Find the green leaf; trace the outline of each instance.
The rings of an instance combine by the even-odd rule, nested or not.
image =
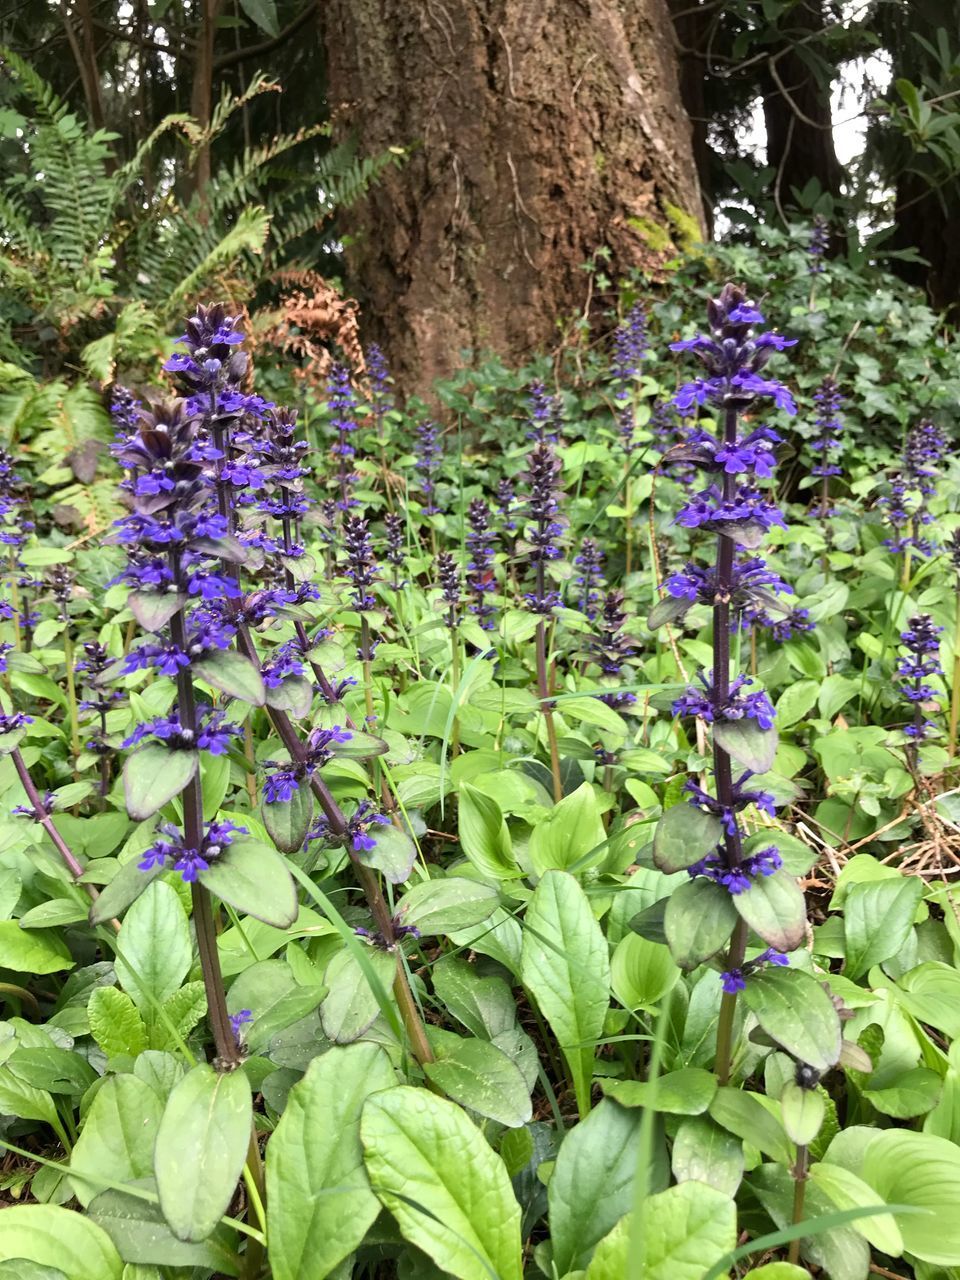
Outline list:
[[[743,999],[766,1033],[790,1054],[823,1073],[836,1064],[840,1055],[841,1029],[838,1013],[823,986],[810,974],[799,969],[768,967],[747,977]]]
[[[21,929],[17,921],[0,921],[0,968],[38,975],[48,974],[72,968],[75,963],[68,948],[57,932],[44,930],[33,931]]]
[[[435,963],[431,972],[434,991],[449,1013],[476,1036],[489,1039],[511,1029],[516,1023],[516,1007],[512,991],[506,981],[498,975],[485,976],[478,973],[476,966],[457,956],[448,956]]]
[[[27,1259],[35,1263],[62,1271],[71,1280],[121,1280],[123,1263],[109,1236],[83,1215],[52,1205],[14,1205],[4,1209],[3,1229],[0,1233],[0,1262],[16,1259]]]
[[[720,819],[687,803],[680,803],[668,808],[660,819],[654,832],[653,849],[654,861],[661,871],[670,873],[686,869],[712,853],[723,839],[723,828]]]
[[[763,730],[754,720],[743,719],[738,721],[717,721],[713,726],[713,741],[739,763],[754,773],[766,773],[773,765],[778,745],[778,732],[773,728]]]
[[[809,1146],[819,1133],[823,1123],[826,1109],[825,1097],[815,1089],[803,1088],[791,1080],[787,1082],[781,1094],[780,1100],[782,1121],[785,1130],[792,1141],[801,1146]]]
[[[582,1123],[566,1131],[548,1185],[549,1215],[553,1265],[560,1276],[586,1267],[597,1244],[631,1208],[637,1163],[637,1150],[640,1116],[604,1099]]]
[[[492,915],[499,902],[499,893],[495,887],[462,877],[450,876],[445,878],[424,881],[412,887],[400,901],[396,912],[404,924],[415,926],[422,935],[436,936],[472,927],[481,923]]]
[[[777,723],[781,731],[795,724],[806,717],[816,704],[821,687],[819,681],[811,679],[800,681],[787,687],[781,695],[776,704]]]
[[[794,1150],[780,1123],[753,1094],[733,1087],[721,1086],[710,1103],[709,1114],[715,1122],[781,1164],[790,1164],[794,1158]]]
[[[743,1177],[744,1163],[743,1144],[739,1139],[718,1124],[707,1115],[685,1117],[680,1123],[675,1134],[671,1155],[672,1171],[677,1182],[690,1181],[704,1183],[727,1195],[734,1196]]]
[[[955,1210],[960,1200],[960,1148],[942,1138],[898,1129],[886,1129],[873,1134],[866,1148],[859,1176],[876,1190],[882,1202],[914,1206],[927,1213],[894,1215],[903,1239],[904,1251],[926,1262],[948,1267],[960,1266],[960,1217]]]
[[[898,954],[904,946],[910,933],[923,889],[922,882],[914,876],[854,884],[848,888],[844,903],[844,975],[855,981],[877,964]]]
[[[149,818],[175,797],[179,795],[196,775],[199,763],[199,753],[195,751],[173,750],[159,744],[148,744],[130,755],[123,766],[124,790],[127,810],[131,818],[139,821]]]
[[[533,829],[529,845],[529,856],[536,875],[542,875],[551,868],[580,870],[595,860],[586,857],[596,850],[596,859],[603,855],[607,839],[596,793],[590,783],[583,783],[575,791],[561,799]]]
[[[494,880],[508,879],[518,876],[519,870],[513,852],[509,831],[497,802],[465,782],[459,790],[458,831],[463,852],[482,875]]]
[[[878,1200],[877,1192],[854,1173],[840,1165],[825,1162],[811,1164],[809,1171],[809,1177],[838,1209],[875,1206]],[[893,1257],[899,1257],[903,1251],[903,1239],[895,1218],[891,1214],[878,1214],[853,1221],[849,1226],[877,1249]]]
[[[295,719],[301,719],[309,715],[313,703],[314,687],[306,677],[293,675],[287,677],[277,686],[270,687],[265,690],[266,705],[274,709],[286,711]]]
[[[149,870],[140,870],[139,858],[135,857],[122,865],[109,883],[101,890],[97,899],[90,908],[88,920],[94,927],[119,916],[144,892],[151,882],[163,874],[164,868],[163,864],[154,863]]]
[[[408,833],[392,825],[378,827],[375,832],[375,847],[363,855],[366,864],[381,872],[391,884],[403,884],[408,879],[417,857],[417,847]]]
[[[661,1076],[650,1082],[606,1079],[600,1082],[604,1093],[626,1107],[642,1107],[665,1113],[690,1116],[702,1114],[707,1111],[717,1091],[717,1081],[712,1073],[700,1068],[688,1067]]]
[[[58,1125],[58,1117],[55,1103],[49,1093],[37,1087],[13,1073],[5,1064],[0,1069],[0,1115],[17,1117],[24,1120],[35,1120],[43,1122],[56,1129]]]
[[[358,961],[351,951],[345,949],[336,953],[326,968],[325,981],[329,990],[320,1007],[321,1024],[325,1035],[337,1044],[347,1044],[356,1040],[368,1030],[381,1011],[376,995],[368,982]],[[397,962],[393,955],[373,947],[368,947],[366,955],[387,992],[391,990]]]
[[[206,870],[199,872],[198,879],[205,888],[236,909],[277,928],[288,928],[297,918],[298,904],[295,884],[280,853],[269,846],[249,838],[237,837]]]
[[[196,677],[232,698],[254,706],[264,706],[266,699],[264,683],[259,670],[248,657],[234,650],[217,650],[191,662],[191,672]]]
[[[854,1228],[861,1219],[801,1239],[801,1257],[823,1268],[831,1278],[839,1280],[867,1280],[870,1257],[869,1250],[863,1238]],[[787,1169],[765,1163],[749,1175],[751,1188],[777,1227],[782,1229],[792,1224],[794,1181]],[[833,1203],[814,1182],[808,1181],[805,1194],[804,1219],[815,1220],[835,1211]]]
[[[728,944],[738,918],[731,896],[722,886],[706,878],[699,877],[676,886],[668,900],[664,915],[664,932],[674,961],[684,970],[691,970],[716,954]]]
[[[749,888],[731,896],[735,910],[757,935],[771,947],[784,952],[794,950],[802,944],[806,934],[806,907],[803,894],[795,879],[783,870],[778,870],[769,875],[758,875],[752,882]]]
[[[938,1072],[925,1067],[918,1067],[898,1075],[884,1087],[863,1089],[864,1097],[881,1113],[899,1119],[907,1119],[926,1114],[936,1106],[943,1089],[943,1081]]]
[[[404,1238],[427,1254],[439,1268],[460,1280],[522,1280],[520,1210],[503,1162],[458,1106],[423,1089],[402,1086],[369,1098],[361,1118],[361,1136],[370,1183],[384,1206],[393,1214]]]
[[[264,826],[279,851],[286,853],[295,853],[301,850],[312,821],[314,809],[313,795],[308,781],[304,779],[300,783],[291,800],[262,805],[261,812]]]
[[[279,36],[279,24],[275,0],[240,0],[241,7],[249,19],[261,30],[265,32],[268,36],[275,37]]]
[[[590,1110],[590,1094],[595,1042],[600,1039],[609,1002],[610,971],[606,941],[582,888],[570,873],[551,870],[540,880],[527,910],[524,923],[521,968],[521,978],[554,1033],[570,1069],[581,1117]]]
[[[246,1159],[251,1134],[252,1108],[250,1086],[242,1070],[221,1075],[205,1064],[193,1068],[172,1090],[159,1125],[154,1156],[154,1167],[161,1208],[168,1224],[178,1240],[201,1241],[212,1233],[229,1206]]]
[[[389,745],[384,739],[371,734],[351,729],[349,738],[342,742],[332,744],[331,749],[337,758],[366,760],[385,754],[389,751]]]
[[[435,1030],[429,1036],[437,1061],[424,1065],[424,1073],[447,1097],[482,1116],[512,1128],[518,1128],[533,1119],[530,1093],[518,1066],[502,1049],[484,1039],[466,1039],[452,1033]]]
[[[850,701],[859,694],[860,682],[838,674],[829,675],[822,683],[818,696],[818,708],[821,718],[828,720],[833,720],[834,716]]]
[[[165,1001],[162,1006],[164,1018],[159,1017],[151,1029],[151,1047],[155,1050],[175,1050],[180,1048],[179,1038],[185,1038],[202,1019],[207,1009],[205,988],[202,980],[187,983]],[[168,1019],[171,1026],[167,1026]]]
[[[228,1008],[232,1014],[246,1008],[252,1011],[255,1020],[245,1030],[244,1038],[251,1053],[263,1049],[274,1036],[317,1009],[326,991],[324,985],[298,985],[288,964],[282,961],[268,959],[247,967],[232,984],[228,994]]]
[[[84,1057],[78,1053],[56,1047],[39,1046],[18,1048],[7,1060],[7,1065],[13,1073],[34,1086],[52,1093],[76,1095],[84,1093],[99,1077]]]
[[[132,592],[127,599],[128,605],[135,618],[142,628],[149,632],[157,632],[163,630],[174,615],[186,603],[186,597],[182,594],[175,594],[148,592]]]
[[[123,1056],[135,1057],[147,1048],[147,1033],[142,1017],[128,994],[114,987],[96,987],[91,994],[88,1007],[88,1015],[91,1033],[98,1045],[108,1057]]]
[[[622,938],[615,949],[611,964],[611,986],[618,1000],[629,1010],[653,1008],[673,988],[680,976],[680,971],[667,946],[649,940],[632,931]]]
[[[763,1265],[756,1269],[752,1269],[744,1275],[743,1280],[810,1280],[810,1273],[806,1268],[783,1262],[776,1262]]]
[[[707,1268],[736,1245],[736,1209],[733,1200],[711,1187],[685,1182],[648,1197],[644,1203],[635,1260],[631,1258],[632,1217],[625,1218],[600,1244],[586,1274],[586,1280],[622,1280],[631,1273],[631,1260],[640,1268],[632,1272],[646,1280],[701,1280]]]
[[[118,936],[115,966],[118,980],[144,1014],[148,1025],[153,1017],[153,1001],[161,1003],[179,988],[190,967],[192,956],[192,948],[186,914],[176,891],[163,880],[153,882],[128,910]]]
[[[320,1280],[358,1247],[379,1212],[379,1203],[371,1190],[364,1166],[359,1131],[361,1111],[368,1096],[396,1086],[396,1076],[384,1051],[369,1043],[333,1048],[311,1063],[304,1078],[291,1089],[282,1117],[268,1145],[266,1167],[270,1262],[274,1280],[299,1280],[308,1274]]]
[[[83,1129],[70,1157],[71,1183],[78,1200],[85,1208],[109,1183],[130,1182],[152,1175],[153,1153],[163,1107],[155,1091],[145,1082],[132,1075],[124,1074],[106,1080],[98,1091],[84,1122]]]
[[[106,1190],[96,1197],[88,1207],[88,1218],[108,1233],[125,1262],[139,1265],[126,1267],[123,1280],[155,1280],[159,1273],[153,1267],[199,1268],[219,1274],[234,1276],[239,1273],[237,1256],[232,1246],[236,1235],[227,1228],[219,1230],[201,1243],[189,1243],[178,1240],[172,1233],[164,1220],[159,1205],[117,1190]],[[140,1184],[151,1190],[153,1183],[151,1179]]]

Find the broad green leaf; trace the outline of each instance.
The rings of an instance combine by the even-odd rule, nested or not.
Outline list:
[[[667,946],[649,940],[632,932],[625,935],[616,946],[611,963],[611,986],[618,1000],[629,1010],[653,1008],[673,988],[680,976],[680,971]]]
[[[542,877],[528,907],[524,921],[521,978],[554,1033],[570,1069],[581,1117],[590,1110],[590,1095],[595,1042],[600,1039],[609,1002],[610,974],[607,944],[582,888],[571,874],[553,869]]]
[[[154,592],[133,592],[128,595],[127,603],[137,621],[143,629],[149,632],[161,631],[184,604],[186,599],[185,595]]]
[[[700,1280],[710,1266],[736,1245],[736,1208],[732,1199],[711,1187],[690,1182],[684,1182],[647,1198],[644,1203],[639,1240],[635,1242],[631,1239],[634,1230],[632,1217],[625,1218],[600,1244],[586,1273],[586,1280],[622,1280],[630,1274],[631,1248],[636,1243],[640,1270],[643,1280]]]
[[[526,1124],[532,1119],[530,1093],[518,1066],[503,1050],[485,1039],[465,1038],[438,1029],[430,1033],[431,1044],[436,1055],[436,1062],[425,1064],[424,1071],[428,1079],[438,1086],[445,1096],[484,1117],[514,1129]]]
[[[502,977],[495,975],[485,976],[477,972],[477,967],[457,956],[449,956],[439,960],[432,968],[432,979],[434,991],[449,1013],[476,1036],[488,1039],[510,1029],[516,1024],[517,1012],[514,997],[509,985]]]
[[[265,694],[267,706],[279,710],[288,712],[294,719],[301,719],[309,715],[313,703],[314,687],[307,677],[292,675],[283,679],[279,685],[267,688]]]
[[[303,779],[290,800],[261,805],[261,814],[265,828],[279,851],[286,853],[295,853],[301,850],[313,818],[314,806],[313,795],[308,781]]]
[[[645,1107],[660,1112],[689,1116],[702,1114],[708,1109],[717,1091],[717,1081],[712,1073],[701,1068],[687,1067],[664,1075],[651,1082],[606,1079],[601,1082],[604,1093],[625,1107]]]
[[[176,891],[164,881],[157,880],[134,902],[127,912],[118,935],[115,967],[119,983],[142,1011],[148,1023],[153,1019],[153,1000],[161,1003],[179,988],[190,967],[192,951],[187,917]]]
[[[717,721],[713,726],[712,734],[714,743],[718,745],[740,764],[754,773],[766,773],[773,765],[778,745],[778,734],[775,728],[764,730],[752,719],[743,719],[736,721]]]
[[[251,1134],[252,1108],[250,1086],[242,1070],[220,1075],[206,1064],[194,1067],[172,1090],[160,1122],[154,1154],[154,1167],[161,1209],[177,1239],[200,1242],[212,1233],[229,1206],[246,1159]]]
[[[454,876],[423,881],[411,888],[400,901],[397,911],[404,924],[415,926],[422,935],[435,936],[465,929],[480,924],[491,916],[499,902],[499,894],[496,888],[478,881]]]
[[[232,698],[257,707],[263,706],[266,699],[264,683],[260,672],[247,656],[234,650],[216,650],[192,661],[191,668],[193,675]]]
[[[769,875],[760,875],[754,878],[749,888],[731,896],[735,910],[757,935],[772,948],[783,952],[794,950],[803,942],[806,932],[806,907],[803,894],[795,879],[785,871],[779,870]]]
[[[824,1096],[815,1089],[804,1088],[792,1081],[788,1081],[780,1096],[781,1115],[784,1128],[791,1140],[801,1146],[809,1146],[820,1131],[825,1116],[826,1106]]]
[[[0,921],[0,969],[8,969],[18,972],[42,975],[72,968],[75,963],[66,945],[56,931],[22,929],[16,920]]]
[[[847,891],[844,902],[844,975],[855,981],[877,964],[898,954],[905,944],[910,933],[923,889],[922,883],[917,877],[904,877],[851,885]]]
[[[270,1261],[275,1280],[299,1280],[307,1274],[320,1280],[358,1247],[381,1208],[367,1181],[359,1133],[360,1114],[368,1096],[396,1085],[396,1076],[383,1049],[368,1043],[333,1048],[311,1063],[304,1078],[291,1089],[285,1110],[267,1148],[266,1170]]]
[[[810,679],[797,682],[788,686],[780,696],[776,704],[777,725],[781,731],[795,724],[806,717],[816,704],[820,690],[820,681]]]
[[[84,1057],[76,1052],[56,1047],[38,1046],[18,1048],[7,1060],[7,1065],[13,1073],[36,1087],[53,1093],[76,1095],[84,1093],[99,1077]]]
[[[590,783],[583,783],[575,791],[561,799],[533,829],[529,845],[529,855],[535,873],[542,876],[549,869],[582,870],[605,853],[606,837],[596,793]],[[595,858],[587,857],[595,852]]]
[[[160,877],[165,869],[162,863],[155,863],[148,871],[140,870],[139,858],[135,857],[122,865],[109,883],[101,890],[97,899],[91,906],[89,912],[90,923],[95,926],[120,916],[146,889],[152,881]]]
[[[321,1024],[325,1035],[337,1044],[347,1044],[360,1038],[371,1026],[380,1012],[380,1005],[358,961],[351,951],[345,949],[336,953],[328,965],[324,976],[328,991],[320,1007]],[[396,968],[395,956],[374,947],[368,947],[366,955],[385,989],[391,991]]]
[[[640,1116],[607,1099],[602,1101],[584,1121],[565,1133],[548,1185],[548,1196],[552,1260],[559,1276],[586,1267],[597,1244],[631,1208],[637,1161],[637,1146]]]
[[[522,1272],[519,1208],[504,1163],[458,1106],[423,1089],[401,1086],[369,1098],[362,1113],[360,1130],[368,1176],[376,1195],[393,1215],[404,1238],[427,1254],[440,1269],[462,1280],[521,1280]]]
[[[158,1017],[151,1029],[151,1048],[155,1050],[180,1050],[180,1038],[184,1039],[203,1018],[207,1009],[206,993],[203,981],[188,982],[165,1001],[162,1007],[164,1017]],[[171,1026],[167,1026],[168,1019]]]
[[[879,1201],[877,1192],[854,1173],[840,1165],[825,1162],[811,1164],[808,1176],[826,1195],[837,1209],[874,1206]],[[899,1257],[903,1251],[903,1239],[895,1218],[888,1214],[878,1214],[854,1220],[849,1225],[877,1249],[893,1257]]]
[[[744,1163],[743,1144],[739,1139],[718,1124],[707,1115],[685,1117],[680,1123],[675,1135],[671,1153],[672,1172],[677,1182],[690,1181],[704,1183],[727,1195],[734,1196],[743,1177]]]
[[[94,988],[89,1000],[88,1011],[90,1030],[97,1044],[108,1057],[127,1055],[135,1057],[147,1048],[147,1033],[142,1017],[128,994],[114,987],[101,987]]]
[[[805,1268],[785,1262],[776,1262],[763,1265],[756,1269],[752,1269],[744,1275],[743,1280],[810,1280],[810,1272]]]
[[[269,846],[246,837],[237,837],[206,870],[199,872],[198,880],[209,891],[238,910],[277,928],[287,928],[296,920],[298,905],[295,884],[280,853]]]
[[[0,1115],[18,1117],[25,1120],[39,1120],[56,1129],[58,1122],[56,1106],[50,1094],[18,1076],[6,1064],[0,1067]]]
[[[374,848],[364,854],[364,860],[367,865],[382,873],[391,884],[402,884],[407,881],[417,857],[417,846],[408,833],[392,825],[375,827],[371,833],[375,841]]]
[[[281,960],[268,959],[251,965],[242,972],[231,985],[227,998],[228,1010],[234,1014],[248,1008],[253,1014],[253,1023],[244,1029],[244,1040],[252,1053],[264,1048],[275,1035],[317,1009],[326,991],[323,985],[299,985],[288,964]]]
[[[942,1138],[898,1129],[886,1129],[876,1133],[867,1146],[859,1176],[876,1190],[882,1202],[914,1206],[928,1213],[894,1215],[902,1236],[904,1251],[926,1262],[948,1267],[960,1266],[960,1215],[956,1212],[960,1197],[960,1148]]]
[[[195,751],[173,750],[159,744],[147,744],[128,757],[123,768],[124,790],[127,810],[131,818],[139,821],[151,817],[169,801],[180,794],[196,775],[199,763],[199,753]]]
[[[936,1106],[943,1089],[943,1081],[938,1072],[924,1067],[918,1067],[898,1075],[883,1087],[863,1088],[864,1097],[881,1113],[899,1119],[907,1119],[926,1114]]]
[[[513,853],[510,835],[501,811],[495,800],[465,782],[459,790],[458,831],[463,852],[482,875],[493,880],[512,879],[520,873]]]
[[[680,803],[668,808],[659,820],[654,834],[653,847],[654,861],[661,871],[670,873],[686,869],[712,853],[723,839],[723,828],[720,819],[687,803]]]
[[[457,947],[470,949],[492,958],[519,978],[521,965],[522,936],[520,924],[510,911],[501,906],[497,908],[487,920],[472,928],[449,933],[450,939]]]
[[[801,1239],[801,1256],[807,1261],[823,1268],[831,1278],[836,1277],[840,1280],[867,1280],[870,1252],[865,1239],[853,1228],[863,1219]],[[748,1175],[750,1186],[777,1227],[782,1229],[792,1223],[794,1182],[787,1168],[765,1163]],[[815,1219],[836,1211],[834,1203],[813,1180],[808,1180],[805,1191],[804,1214],[805,1219]]]
[[[837,713],[852,699],[858,695],[860,688],[860,682],[838,674],[830,675],[822,682],[818,696],[818,709],[821,717],[826,720],[832,720]]]
[[[145,1082],[132,1075],[124,1074],[107,1079],[97,1093],[84,1122],[82,1131],[70,1157],[71,1183],[77,1198],[84,1207],[110,1183],[131,1182],[151,1175],[153,1171],[153,1153],[163,1107],[155,1091]]]
[[[836,1065],[840,1055],[841,1029],[838,1013],[825,989],[811,974],[799,969],[769,967],[748,976],[742,998],[767,1034],[793,1056],[822,1072]]]
[[[87,1217],[108,1234],[125,1261],[136,1265],[125,1267],[123,1280],[158,1280],[161,1273],[153,1268],[201,1268],[219,1275],[239,1275],[238,1259],[235,1250],[236,1234],[226,1227],[217,1230],[203,1242],[191,1243],[178,1240],[167,1225],[158,1204],[115,1190],[107,1190],[98,1195],[89,1205]],[[141,1185],[152,1190],[153,1181],[141,1180]]]
[[[664,914],[664,932],[674,961],[684,970],[692,970],[727,946],[738,918],[731,896],[722,886],[704,877],[699,877],[676,886],[668,899]]]
[[[789,1141],[779,1120],[753,1095],[743,1090],[727,1086],[720,1086],[708,1107],[710,1117],[725,1129],[746,1141],[779,1163],[786,1165],[794,1160],[794,1149]]]
[[[86,1217],[78,1213],[53,1205],[16,1205],[5,1208],[0,1236],[0,1263],[15,1259],[28,1259],[37,1264],[62,1271],[71,1280],[121,1280],[123,1263],[109,1236]]]

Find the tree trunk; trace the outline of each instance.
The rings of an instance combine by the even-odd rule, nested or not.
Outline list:
[[[556,322],[583,310],[589,287],[584,265],[600,248],[610,250],[603,270],[614,279],[632,267],[655,264],[664,254],[664,226],[696,230],[702,226],[689,124],[680,101],[672,29],[665,0],[329,0],[321,8],[328,52],[330,109],[339,136],[356,136],[362,155],[380,155],[389,145],[409,148],[409,158],[382,178],[359,209],[350,210],[347,261],[370,335],[384,344],[402,390],[426,392],[434,379],[460,364],[464,348],[520,359],[556,336]]]

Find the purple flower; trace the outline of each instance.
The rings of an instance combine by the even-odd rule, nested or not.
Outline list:
[[[720,701],[713,684],[711,675],[700,674],[703,691],[691,687],[673,703],[673,714],[698,716],[708,723],[719,721],[731,722],[746,719],[754,719],[762,731],[774,727],[775,712],[767,694],[763,691],[745,692],[745,688],[754,682],[746,676],[739,676],[733,681],[725,698]]]
[[[468,528],[465,539],[470,558],[467,565],[466,585],[471,597],[470,609],[483,629],[488,630],[493,629],[495,610],[487,599],[488,593],[495,591],[497,586],[493,569],[496,535],[492,528],[489,508],[482,499],[474,499],[469,505],[467,512]]]

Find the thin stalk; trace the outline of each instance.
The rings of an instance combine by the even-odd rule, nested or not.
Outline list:
[[[460,658],[459,635],[455,625],[450,627],[451,655],[451,681],[454,703],[458,695],[460,676]],[[460,751],[460,726],[459,719],[455,713],[451,735],[451,757],[456,758]]]
[[[19,778],[33,811],[34,820],[42,826],[73,878],[94,902],[98,899],[99,893],[93,885],[80,882],[84,869],[72,852],[55,826],[34,783],[18,747],[10,753]],[[115,919],[110,921],[111,927],[119,933],[120,923]]]
[[[958,722],[960,722],[960,581],[957,583],[957,600],[955,617],[954,640],[954,650],[951,695],[948,741],[948,756],[952,760],[956,754]]]
[[[717,583],[713,617],[713,686],[717,706],[726,703],[730,691],[730,602],[732,593],[735,545],[731,538],[720,533],[717,546]],[[733,1049],[732,1036],[737,997],[735,993],[724,993],[718,1021],[715,1070],[721,1083],[726,1083],[730,1075]],[[714,740],[713,745],[714,771],[717,800],[727,811],[732,810],[733,798],[732,757]],[[747,932],[743,921],[738,921],[731,937],[728,964],[731,969],[741,967],[746,946]],[[724,848],[728,867],[735,868],[742,860],[741,836],[735,819],[731,831],[725,831]],[[729,405],[724,420],[724,442],[730,446],[735,442],[737,430],[737,410]],[[735,475],[723,474],[724,499],[729,501],[736,495],[737,481]]]
[[[79,720],[74,669],[74,649],[72,639],[69,632],[69,623],[67,623],[63,635],[67,693],[70,722],[71,750],[75,764],[81,749],[79,733]]]
[[[265,1179],[255,1120],[252,1126],[247,1159],[243,1172],[243,1177],[248,1197],[247,1221],[250,1226],[257,1228],[259,1237],[251,1235],[243,1257],[242,1280],[256,1280],[263,1266],[265,1251],[262,1239],[267,1230],[265,1203]]]
[[[793,1226],[804,1220],[804,1210],[805,1192],[808,1175],[808,1148],[802,1145],[797,1147],[797,1160],[792,1173],[794,1180],[794,1187],[792,1221]],[[799,1264],[800,1248],[800,1237],[790,1241],[788,1252],[788,1262],[794,1265]]]
[[[536,640],[536,655],[537,685],[541,711],[543,715],[549,744],[554,802],[559,803],[563,798],[563,791],[558,743],[549,692],[546,647],[546,627],[542,619],[537,623]]]
[[[631,459],[628,453],[625,460],[624,497],[624,508],[626,512],[624,519],[625,553],[625,567],[624,578],[628,579],[632,571],[632,558],[633,554],[632,535],[631,490]]]

